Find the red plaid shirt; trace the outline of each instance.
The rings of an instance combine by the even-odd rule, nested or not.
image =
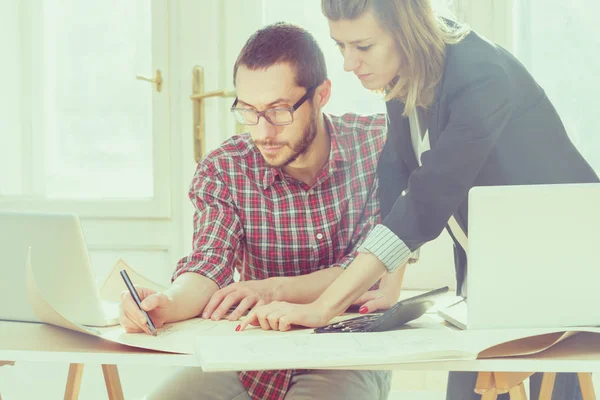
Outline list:
[[[385,142],[386,124],[385,115],[365,116],[347,114],[341,117],[324,115],[331,136],[331,150],[329,159],[312,187],[294,179],[278,169],[267,166],[248,134],[231,137],[199,163],[188,194],[195,206],[193,252],[178,263],[173,279],[185,272],[197,272],[213,280],[222,288],[233,282],[235,267],[244,281],[280,276],[298,276],[334,266],[346,267],[355,256],[355,251],[379,219],[376,171],[378,158]],[[238,373],[243,384],[252,399],[284,399],[295,370],[255,371]]]

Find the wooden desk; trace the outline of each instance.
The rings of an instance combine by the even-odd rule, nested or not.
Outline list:
[[[117,364],[141,364],[179,366],[198,366],[195,356],[191,355],[169,354],[134,348],[110,342],[91,336],[44,324],[10,322],[0,321],[0,367],[5,361],[17,362],[21,361],[38,362],[66,362],[70,364],[65,391],[64,400],[73,400],[78,399],[84,364],[89,363],[102,364],[102,368],[109,400],[120,400],[124,398],[117,368]]]
[[[551,399],[553,384],[557,372],[574,372],[578,374],[583,400],[596,400],[591,376],[591,372],[600,372],[600,335],[592,333],[581,333],[565,340],[557,345],[537,355],[507,358],[471,360],[463,361],[448,361],[402,364],[360,366],[352,367],[354,369],[402,369],[425,370],[460,371],[479,372],[475,391],[482,395],[483,400],[496,399],[497,395],[510,392],[511,400],[519,400],[526,399],[523,381],[534,373],[530,371],[544,372],[539,399]]]
[[[195,355],[169,354],[125,346],[80,333],[44,324],[10,322],[0,321],[0,360],[42,362],[96,363],[101,364],[147,364],[181,366],[199,366]]]
[[[127,347],[75,332],[47,325],[0,321],[0,360],[10,361],[55,362],[67,362],[71,364],[68,382],[65,394],[67,399],[77,399],[80,381],[84,363],[96,363],[102,364],[110,400],[123,399],[116,364],[146,364],[168,366],[199,366],[197,358],[193,355],[168,354]],[[382,369],[426,371],[430,370],[453,371],[494,371],[493,374],[505,372],[517,373],[546,372],[550,373],[563,372],[576,372],[581,373],[600,372],[600,335],[582,333],[566,340],[540,355],[514,358],[456,361],[425,362],[384,365],[364,365],[350,367],[354,369]],[[490,398],[498,384],[488,376],[488,386],[483,385],[483,377],[479,391],[490,392],[486,398]]]

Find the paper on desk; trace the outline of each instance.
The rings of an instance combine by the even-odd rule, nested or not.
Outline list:
[[[450,328],[439,329],[444,326],[436,322],[428,316],[424,316],[410,324],[414,328],[386,332],[368,333],[336,333],[305,335],[293,337],[263,336],[247,336],[245,331],[233,340],[229,338],[214,338],[211,342],[212,346],[195,346],[196,354],[204,371],[224,371],[301,368],[336,368],[432,361],[453,360],[467,360],[479,358],[514,356],[538,353],[581,331],[600,332],[599,328],[579,328],[571,331],[561,328],[461,331]]]
[[[529,355],[539,353],[580,332],[581,331],[564,331],[564,328],[556,328],[554,331],[546,329],[536,332],[530,329],[524,330],[517,330],[499,331],[485,332],[485,338],[483,342],[488,344],[484,350],[480,351],[477,358],[491,358]],[[482,332],[475,331],[476,335],[483,336]],[[482,342],[480,337],[478,342]],[[468,334],[469,330],[464,332]]]
[[[122,327],[100,328],[101,338],[111,341],[135,347],[174,353],[189,354],[194,354],[194,342],[200,337],[205,338],[215,336],[219,336],[223,337],[235,333],[235,328],[239,323],[239,321],[226,321],[228,320],[214,321],[198,318],[165,325],[157,329],[157,336],[153,336],[141,333],[126,333]]]
[[[41,292],[36,282],[31,261],[31,248],[29,250],[26,261],[26,277],[27,293],[28,299],[32,307],[33,311],[40,321],[46,323],[59,326],[82,333],[97,335],[90,330],[80,325],[74,324],[67,320],[46,301],[45,297]]]
[[[31,254],[28,254],[26,265],[26,273],[28,298],[35,314],[42,322],[54,325],[110,341],[134,347],[167,352],[186,354],[193,354],[193,344],[199,335],[206,336],[222,336],[233,333],[235,328],[239,322],[235,321],[214,321],[197,318],[172,324],[166,324],[159,329],[156,337],[145,334],[136,334],[126,333],[121,326],[117,326],[102,328],[84,326],[70,321],[49,304],[36,281],[31,261]]]
[[[491,358],[513,356],[521,356],[539,353],[580,332],[588,332],[599,333],[600,329],[596,327],[588,327],[570,328],[564,327],[546,328],[493,330],[467,330],[467,306],[464,300],[453,305],[449,304],[446,308],[442,308],[437,312],[441,317],[465,332],[465,336],[471,336],[473,340],[486,350],[481,351],[478,358]]]
[[[455,360],[475,358],[466,344],[461,342],[457,331],[446,328],[425,316],[411,323],[421,326],[394,331],[371,333],[343,333],[309,334],[293,336],[278,336],[275,332],[269,336],[258,336],[250,335],[255,329],[239,333],[234,340],[226,338],[214,338],[210,347],[198,345],[195,350],[203,371],[227,371],[308,368],[325,368],[348,367],[363,365],[379,365],[449,359]]]

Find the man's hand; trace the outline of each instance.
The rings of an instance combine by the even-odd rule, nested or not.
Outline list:
[[[326,325],[329,321],[325,314],[324,309],[315,303],[305,304],[295,304],[284,302],[274,301],[267,305],[255,307],[235,330],[238,331],[244,330],[249,325],[260,326],[265,330],[273,330],[286,331],[290,329],[292,325],[298,325],[306,327],[318,327]]]
[[[141,287],[135,287],[140,298],[142,307],[149,315],[156,328],[160,327],[164,324],[171,306],[171,300],[165,293],[156,293],[155,291]],[[127,333],[144,332],[151,334],[146,318],[133,299],[128,291],[122,291],[121,296],[120,313],[119,322],[125,329]]]
[[[225,316],[231,307],[238,305],[233,312],[227,316],[227,320],[238,320],[247,311],[253,307],[268,304],[274,299],[274,294],[276,287],[276,280],[272,278],[269,279],[238,282],[234,283],[214,293],[202,314],[202,318],[215,320],[219,320]]]

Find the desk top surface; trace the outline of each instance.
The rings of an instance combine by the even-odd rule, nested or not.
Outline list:
[[[143,364],[152,363],[164,365],[198,365],[195,356],[159,352],[131,347],[112,342],[88,335],[45,324],[0,321],[0,360],[23,361],[65,361],[71,363],[129,364]]]
[[[198,361],[194,355],[187,355],[164,353],[134,348],[110,342],[102,339],[44,324],[27,323],[0,321],[0,360],[11,361],[86,363],[111,364],[144,364],[190,366],[199,366]],[[568,339],[539,355],[523,357],[458,361],[443,361],[382,365],[358,365],[355,369],[441,370],[450,371],[506,371],[569,372],[600,372],[600,335],[596,334],[581,333]]]

